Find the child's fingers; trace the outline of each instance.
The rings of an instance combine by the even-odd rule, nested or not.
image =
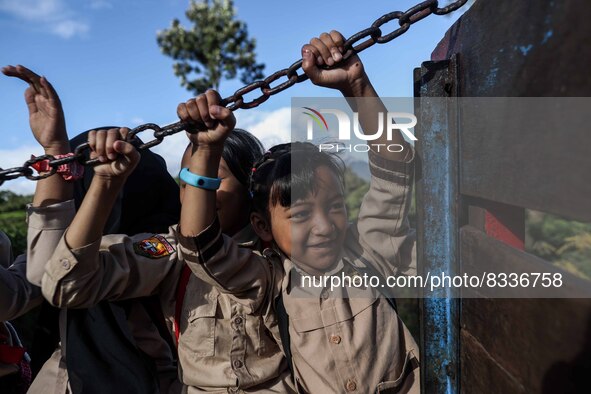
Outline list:
[[[88,133],[88,137],[87,141],[89,145],[90,151],[90,158],[93,159],[97,157],[96,150],[96,130],[92,130]]]
[[[186,104],[184,103],[180,103],[177,107],[177,115],[183,122],[187,122],[191,121],[190,116],[186,107]]]
[[[206,96],[208,100],[209,105],[219,105],[221,101],[221,97],[219,93],[216,90],[212,89],[208,89],[205,93]]]
[[[119,129],[119,132],[121,136],[122,140],[128,141],[127,140],[127,138],[130,131],[130,129],[126,127],[123,127]]]
[[[101,162],[107,162],[105,149],[107,134],[104,130],[101,130],[96,132],[96,136],[95,151],[98,158]]]
[[[344,47],[345,39],[343,35],[339,32],[335,30],[333,30],[329,33],[332,39],[335,44],[339,49],[341,52],[344,51]]]
[[[214,118],[218,120],[222,123],[224,127],[230,129],[234,129],[235,123],[236,125],[236,120],[234,115],[232,111],[225,107],[218,105],[212,105],[209,107],[209,111]]]
[[[59,97],[57,93],[51,83],[43,76],[40,79],[40,83],[43,88],[47,93],[48,98],[55,101],[59,101]]]
[[[319,38],[328,49],[330,52],[332,58],[335,63],[341,60],[342,56],[338,47],[334,41],[333,42],[332,36],[327,33],[322,33]]]
[[[117,157],[117,152],[115,151],[113,146],[115,142],[119,140],[121,137],[118,129],[109,129],[107,132],[106,142],[105,143],[105,147],[106,155],[109,160],[115,160]]]
[[[17,73],[18,74],[15,67],[11,65],[3,66],[1,70],[4,75],[12,77],[17,77]]]
[[[320,70],[316,64],[316,56],[315,50],[313,46],[308,44],[302,47],[302,69],[310,79],[312,82],[316,82],[320,75]]]
[[[192,122],[197,123],[203,122],[202,121],[202,117],[201,119],[199,108],[196,99],[190,99],[192,100],[188,100],[186,104],[186,108],[189,114],[189,118]]]
[[[318,65],[322,65],[325,63],[324,62],[320,53],[318,49],[316,49],[313,45],[309,44],[307,44],[302,47],[302,55],[305,49],[312,53],[313,56],[314,66]],[[318,59],[320,59],[320,62],[318,62]]]
[[[37,112],[38,108],[35,99],[36,93],[33,87],[29,86],[25,91],[24,98],[25,96],[25,101],[28,107],[29,113],[32,114]]]
[[[39,82],[40,77],[32,71],[21,65],[13,66],[9,65],[2,68],[2,71],[6,76],[15,77],[29,84],[33,88],[36,93],[41,93],[42,88]]]
[[[25,67],[21,65],[17,65],[16,68],[17,72],[21,75],[19,78],[29,83],[36,91],[42,95],[47,98],[48,96],[47,92],[42,88],[40,81],[41,77],[32,71]]]
[[[196,100],[197,107],[202,121],[206,126],[206,127],[210,129],[214,126],[214,122],[213,122],[209,113],[209,107],[208,98],[205,94],[201,94],[203,95],[198,96]]]
[[[137,161],[140,155],[133,145],[129,143],[122,140],[118,140],[112,145],[116,153],[120,154],[125,156],[129,162],[133,163]]]
[[[342,60],[344,52],[344,47],[345,39],[343,35],[339,32],[334,30],[332,30],[329,34],[333,42],[335,47],[331,49],[331,51],[333,55],[333,57],[337,62]]]
[[[328,47],[318,38],[313,38],[310,42],[311,45],[319,51],[322,61],[323,62],[318,62],[319,65],[326,64],[331,67],[334,63],[334,59],[333,61],[332,55]]]
[[[212,89],[208,89],[205,93],[206,98],[207,96],[208,110],[208,116],[210,115],[209,113],[209,109],[213,106],[219,106],[219,105],[221,101],[221,97],[218,92]],[[213,123],[212,121],[210,126],[211,127],[213,127]]]

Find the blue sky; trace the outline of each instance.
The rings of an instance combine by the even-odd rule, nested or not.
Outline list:
[[[156,40],[157,31],[168,27],[175,17],[186,23],[183,15],[189,0],[0,0],[0,65],[22,64],[47,77],[55,86],[62,100],[70,136],[91,128],[106,125],[134,126],[146,122],[165,124],[176,121],[176,104],[191,97],[190,93],[181,87],[172,70],[173,61],[160,53]],[[347,37],[371,24],[376,18],[390,11],[405,10],[419,2],[415,0],[386,1],[382,0],[363,1],[339,0],[284,2],[265,0],[235,0],[238,16],[247,23],[250,34],[257,39],[258,60],[266,64],[265,75],[287,66],[299,58],[301,46],[324,31],[339,30]],[[388,44],[374,46],[361,55],[366,69],[381,96],[408,97],[412,95],[412,70],[430,57],[431,52],[464,8],[451,17],[432,16],[412,26],[408,33]],[[20,81],[0,76],[0,167],[5,168],[21,164],[32,153],[41,153],[30,132],[23,95],[26,85]],[[334,92],[318,88],[306,82],[275,96],[257,109],[237,112],[239,126],[249,129],[268,143],[289,133],[289,109],[291,96],[337,96]],[[185,141],[180,137],[157,150],[167,159],[171,171],[175,172]],[[33,192],[32,181],[8,181],[0,188],[23,192]],[[242,85],[238,80],[221,83],[220,92],[224,97]],[[385,26],[388,32],[395,28],[393,23]]]

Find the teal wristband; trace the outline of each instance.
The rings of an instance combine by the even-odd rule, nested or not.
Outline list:
[[[182,181],[191,186],[208,190],[217,190],[220,186],[221,182],[221,178],[212,178],[206,177],[191,173],[187,168],[183,168],[181,171],[179,176]]]

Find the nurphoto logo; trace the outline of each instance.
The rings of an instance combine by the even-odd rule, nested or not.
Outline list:
[[[307,140],[313,140],[315,135],[315,128],[321,132],[327,134],[331,131],[325,115],[332,115],[336,117],[338,126],[338,143],[322,143],[318,145],[320,151],[331,151],[368,152],[373,146],[378,152],[382,149],[392,152],[401,152],[404,148],[401,144],[389,143],[382,143],[371,142],[379,139],[383,141],[383,134],[386,133],[386,140],[391,142],[394,131],[400,131],[408,139],[412,141],[418,140],[410,130],[417,124],[417,119],[415,115],[410,113],[398,112],[378,113],[378,129],[373,132],[369,131],[364,133],[359,123],[359,114],[353,111],[353,120],[346,112],[336,109],[322,109],[318,110],[308,107],[303,107],[303,114],[307,115]],[[351,143],[352,136],[366,143]],[[386,122],[384,122],[384,116],[386,116]]]

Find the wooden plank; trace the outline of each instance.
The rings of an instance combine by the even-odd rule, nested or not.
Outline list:
[[[500,394],[505,394],[510,393],[514,394],[523,393],[528,393],[518,379],[505,370],[467,330],[462,329],[460,337],[462,344],[460,353],[462,369],[462,374],[461,393],[471,394],[475,393]]]
[[[467,330],[499,365],[522,384],[528,393],[591,393],[591,364],[591,302],[587,299],[574,300],[570,299],[462,299],[462,330]],[[468,364],[462,363],[462,386],[473,384],[469,376],[463,375]],[[493,379],[484,383],[492,386],[496,384]],[[470,390],[470,386],[466,386],[468,392],[480,392]],[[475,363],[479,360],[473,357]]]
[[[591,221],[591,182],[585,182],[591,172],[591,157],[588,152],[591,141],[587,112],[591,105],[591,98],[561,98],[557,99],[541,98],[460,98],[461,116],[460,153],[460,192],[465,195],[483,198],[489,200],[557,214],[581,221]]]
[[[481,231],[470,226],[463,226],[460,231],[460,246],[461,274],[473,275],[481,278],[493,274],[497,275],[501,273],[506,274],[528,275],[528,284],[524,280],[513,287],[509,283],[504,287],[499,286],[492,288],[487,287],[486,283],[477,289],[463,292],[462,297],[522,298],[591,298],[591,286],[590,282],[577,277],[535,256],[509,246],[502,242],[488,236]],[[539,276],[535,288],[532,282],[537,279],[531,273],[547,274],[552,280],[551,286],[544,288],[543,283],[550,285]],[[560,275],[560,282],[554,280],[554,274]]]
[[[591,2],[585,0],[559,1],[535,0],[513,1],[481,1],[476,2],[447,33],[432,54],[432,60],[443,60],[460,53],[461,72],[457,89],[460,97],[548,97],[591,97],[591,82],[587,70],[591,60],[591,45],[581,45],[591,34]],[[488,104],[479,109],[470,111],[468,106],[464,107],[461,124],[461,171],[460,190],[463,194],[556,214],[583,221],[591,221],[591,182],[582,182],[591,171],[591,161],[587,151],[591,143],[591,133],[587,133],[586,118],[579,113],[580,124],[575,126],[573,117],[565,113],[554,118],[553,123],[546,126],[527,124],[527,118],[535,122],[536,116],[519,116],[514,105],[507,105],[499,115],[487,110]]]

